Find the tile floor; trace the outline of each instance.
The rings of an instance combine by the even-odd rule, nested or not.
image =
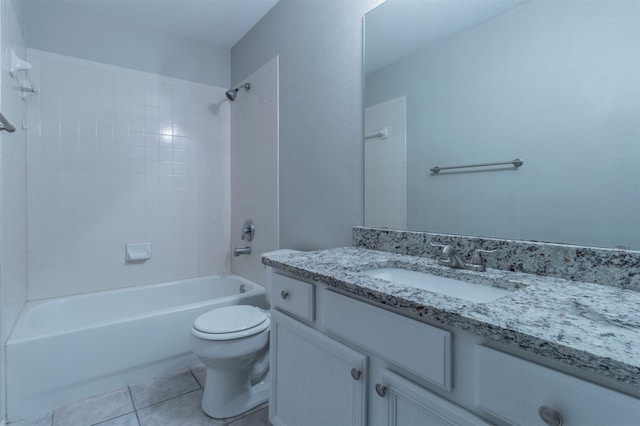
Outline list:
[[[185,426],[269,426],[267,404],[262,405],[241,416],[222,420],[215,420],[205,415],[201,409],[200,405],[206,371],[205,366],[199,365],[174,374],[158,377],[146,382],[133,385],[64,406],[45,414],[10,423],[9,426]]]

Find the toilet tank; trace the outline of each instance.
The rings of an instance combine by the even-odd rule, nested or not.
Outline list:
[[[266,293],[267,303],[271,306],[271,292],[272,272],[273,268],[265,265],[264,268],[264,280]],[[269,256],[276,255],[293,253],[297,253],[301,252],[297,250],[285,249],[277,250],[263,253],[263,257],[265,255]]]

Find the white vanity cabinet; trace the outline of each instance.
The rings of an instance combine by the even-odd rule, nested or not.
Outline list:
[[[309,283],[272,273],[271,370],[272,383],[269,420],[276,426],[337,426],[360,425],[380,426],[489,425],[481,416],[499,424],[518,425],[597,425],[640,426],[640,399],[604,387],[485,346],[489,341],[462,331],[454,333],[395,313],[338,293],[322,283]],[[523,358],[532,356],[523,352]]]
[[[367,357],[325,336],[313,329],[276,311],[272,311],[271,326],[271,377],[270,420],[274,426],[300,426],[355,425],[362,426],[366,425],[365,402]]]
[[[408,426],[415,425],[486,425],[483,420],[451,402],[438,396],[407,378],[420,379],[446,391],[450,391],[452,387],[452,336],[450,332],[388,311],[331,291],[324,290],[322,300],[321,319],[324,332],[352,345],[365,353],[370,354],[369,384],[368,425]]]
[[[271,381],[270,420],[275,426],[340,425],[473,425],[486,424],[481,419],[402,376],[401,371],[409,377],[418,377],[446,391],[451,390],[451,333],[327,290],[322,284],[313,285],[275,273],[272,277],[271,355]]]

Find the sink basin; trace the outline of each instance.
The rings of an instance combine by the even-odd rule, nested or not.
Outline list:
[[[485,303],[493,301],[501,297],[512,294],[510,291],[485,285],[471,283],[450,278],[442,277],[427,273],[397,268],[377,268],[358,272],[358,274],[365,275],[391,282],[397,285],[412,287],[456,298],[478,303]]]

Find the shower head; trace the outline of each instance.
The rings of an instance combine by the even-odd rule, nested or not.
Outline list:
[[[233,101],[236,99],[238,92],[240,88],[244,88],[245,90],[249,90],[251,86],[249,82],[239,86],[233,89],[231,89],[226,92],[226,97],[230,100],[228,101]]]
[[[231,89],[226,92],[226,96],[229,100],[230,101],[234,101],[237,95],[239,89],[237,88],[233,89]]]

